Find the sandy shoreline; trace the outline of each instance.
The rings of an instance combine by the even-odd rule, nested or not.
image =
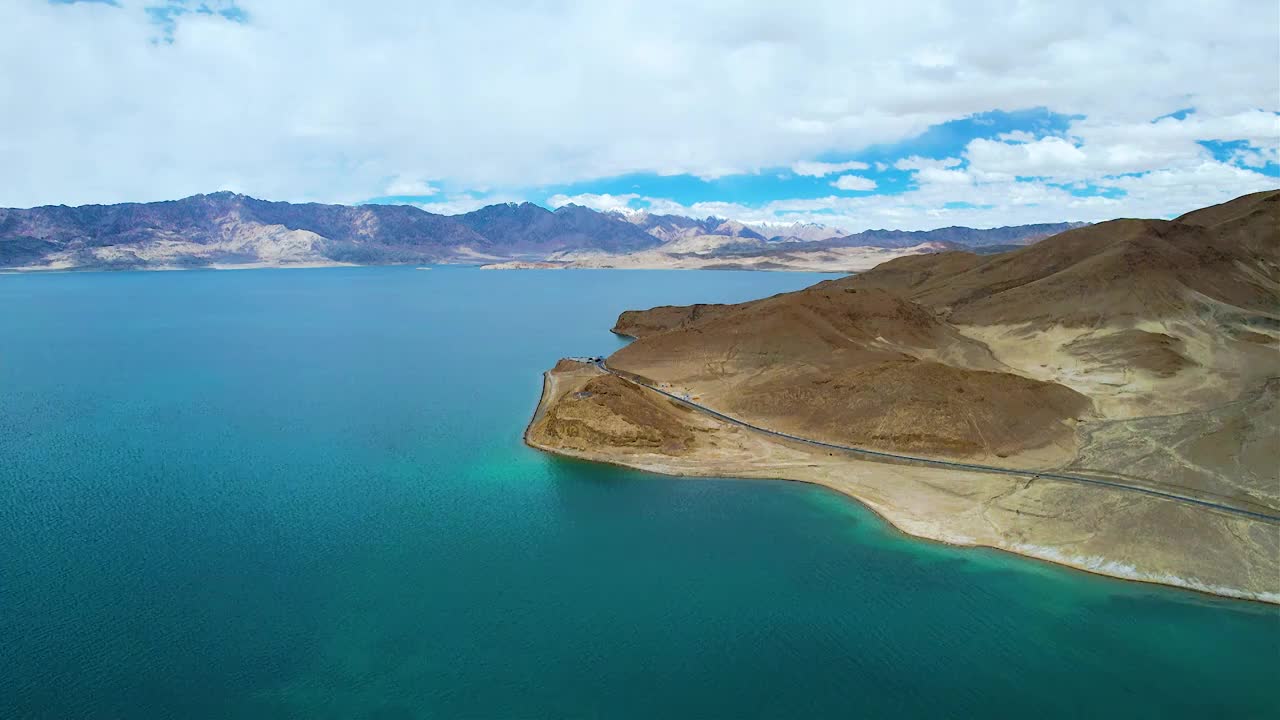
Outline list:
[[[530,447],[557,455],[677,477],[733,477],[801,482],[822,486],[861,503],[900,532],[913,537],[960,547],[985,547],[1117,579],[1177,587],[1222,597],[1280,604],[1280,571],[1264,556],[1244,573],[1250,582],[1230,582],[1240,572],[1213,575],[1211,566],[1197,564],[1193,549],[1171,545],[1168,538],[1143,538],[1127,547],[1113,540],[1095,541],[1098,536],[1115,535],[1113,525],[1143,521],[1144,514],[1176,515],[1184,523],[1200,523],[1210,530],[1225,526],[1225,536],[1242,537],[1254,533],[1280,535],[1276,526],[1204,510],[1177,507],[1177,503],[1157,499],[1121,497],[1121,491],[1076,487],[1048,480],[1027,481],[972,472],[884,464],[830,454],[769,438],[700,417],[719,438],[718,447],[679,457],[653,452],[638,452],[616,448],[577,448],[545,442],[535,430],[549,408],[590,373],[544,372],[542,393],[523,438]],[[1044,514],[1047,505],[1076,505],[1081,499],[1089,503],[1093,511]],[[1251,545],[1240,552],[1260,552]]]

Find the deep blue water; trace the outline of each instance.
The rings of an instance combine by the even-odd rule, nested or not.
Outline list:
[[[591,271],[489,272],[467,269],[371,269],[0,276],[0,718],[208,718],[1127,717],[1276,717],[1280,712],[1280,615],[1275,608],[1102,578],[990,551],[956,549],[900,536],[859,505],[820,488],[784,482],[673,479],[549,457],[523,447],[520,436],[540,390],[540,373],[564,354],[606,354],[620,344],[607,330],[620,310],[668,303],[735,301],[801,287],[821,276],[781,273]]]

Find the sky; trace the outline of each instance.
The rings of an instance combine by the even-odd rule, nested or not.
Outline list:
[[[552,208],[566,204],[778,223],[817,222],[854,232],[871,228],[920,229],[1175,215],[1252,191],[1280,187],[1280,4],[1272,0],[1160,0],[811,2],[471,0],[329,2],[268,0],[186,2],[2,0],[0,9],[0,207],[152,201],[226,189],[276,201],[397,202],[451,215],[494,203],[530,201]]]

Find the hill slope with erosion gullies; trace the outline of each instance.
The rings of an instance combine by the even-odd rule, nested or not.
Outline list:
[[[836,281],[851,287],[888,290],[932,310],[966,335],[986,344],[1000,361],[1028,377],[1064,384],[1093,398],[1100,413],[1110,418],[1181,412],[1229,401],[1277,373],[1275,341],[1280,325],[1280,192],[1250,195],[1169,221],[1118,220],[1070,231],[1019,251],[984,258],[958,253],[894,260],[856,277]]]
[[[543,405],[639,428],[660,416],[663,441],[643,447],[581,440],[566,446],[556,414],[542,413],[529,428],[529,443],[557,452],[680,474],[736,474],[817,481],[859,497],[908,532],[963,544],[990,545],[1103,573],[1280,602],[1280,413],[1280,191],[1257,193],[1168,221],[1124,219],[1070,230],[1031,246],[994,256],[954,252],[899,257],[862,274],[820,283],[804,290],[733,305],[670,306],[622,313],[613,331],[636,339],[607,359],[610,376],[591,365],[573,369],[579,378],[602,376],[651,396],[644,416],[595,389],[544,397]],[[798,437],[899,455],[1024,470],[1022,477],[885,465],[755,432],[653,393],[646,385],[750,424]],[[1105,480],[1116,488],[1041,476],[1044,472]],[[1142,489],[1178,496],[1155,498]]]

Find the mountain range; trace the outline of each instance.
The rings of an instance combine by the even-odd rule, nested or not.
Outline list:
[[[826,240],[845,236],[850,234],[842,228],[816,223],[809,223],[797,222],[791,224],[769,223],[753,223],[749,226],[772,241],[779,242],[798,242]]]
[[[0,209],[0,268],[41,269],[123,269],[288,266],[336,264],[503,263],[547,263],[554,267],[737,267],[773,269],[861,269],[872,256],[878,261],[904,254],[967,247],[1021,245],[1072,225],[1035,225],[997,229],[947,228],[924,232],[870,231],[851,235],[818,224],[752,225],[717,217],[698,218],[645,213],[600,212],[574,204],[550,210],[531,203],[491,205],[465,214],[445,216],[406,205],[344,205],[272,202],[226,191],[163,202]]]

